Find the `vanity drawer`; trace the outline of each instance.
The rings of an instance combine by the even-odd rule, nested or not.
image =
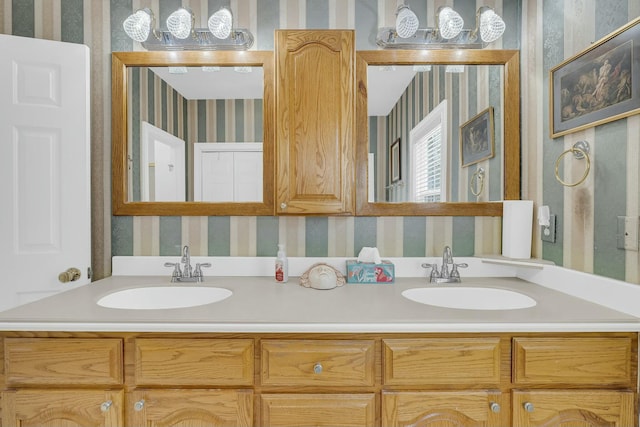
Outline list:
[[[500,382],[501,350],[501,340],[497,337],[484,337],[480,338],[441,338],[407,339],[383,339],[383,384],[388,385],[411,385],[474,384],[486,386],[498,386]]]
[[[637,344],[631,337],[599,337],[571,338],[565,337],[541,338],[517,337],[513,340],[513,381],[518,384],[590,384],[600,387],[604,385],[635,386],[633,350]]]
[[[205,386],[228,385],[252,385],[254,377],[254,341],[250,339],[185,339],[140,338],[135,340],[135,377],[136,385],[186,385]]]
[[[86,339],[82,338],[4,338],[5,376],[7,385],[99,385],[103,386],[118,385],[123,383],[123,344],[121,339],[115,338]]]
[[[375,345],[373,340],[264,340],[261,344],[261,355],[262,365],[261,369],[262,385],[321,385],[344,386],[372,386],[374,382],[374,351]]]

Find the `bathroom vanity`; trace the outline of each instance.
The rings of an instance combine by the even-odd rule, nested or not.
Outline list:
[[[172,425],[183,422],[193,425],[281,426],[320,425],[379,426],[422,425],[445,420],[454,425],[521,426],[573,424],[630,426],[638,424],[638,317],[519,277],[475,277],[447,286],[510,291],[529,296],[537,304],[521,309],[454,309],[415,302],[402,295],[409,289],[433,287],[422,278],[398,277],[393,285],[346,285],[326,292],[299,286],[295,277],[285,284],[277,284],[269,277],[212,277],[198,286],[227,288],[233,295],[214,303],[174,309],[116,309],[95,304],[105,296],[129,288],[185,286],[169,283],[168,276],[116,276],[0,314],[2,425],[123,425]]]

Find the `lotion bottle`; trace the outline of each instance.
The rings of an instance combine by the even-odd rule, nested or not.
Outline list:
[[[286,253],[284,244],[278,244],[278,248],[277,255],[275,263],[275,276],[276,282],[283,283],[288,282],[288,261]]]

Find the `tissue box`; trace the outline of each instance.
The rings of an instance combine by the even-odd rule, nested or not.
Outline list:
[[[349,260],[346,262],[347,268],[347,283],[372,283],[376,284],[381,283],[394,283],[395,275],[394,264],[389,261],[383,260],[381,264],[371,263],[362,263],[355,260]]]

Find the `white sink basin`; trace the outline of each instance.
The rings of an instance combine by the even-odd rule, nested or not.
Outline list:
[[[461,309],[484,310],[507,310],[528,308],[537,305],[536,301],[528,296],[517,292],[503,289],[475,287],[440,287],[436,288],[414,288],[403,291],[402,295],[406,298],[413,301],[424,304],[441,307]]]
[[[211,287],[201,287],[176,285],[174,286],[152,286],[135,288],[118,291],[107,295],[98,300],[97,304],[103,307],[121,309],[134,309],[138,310],[161,309],[183,308],[199,306],[221,301],[232,295],[232,291],[223,288]]]

